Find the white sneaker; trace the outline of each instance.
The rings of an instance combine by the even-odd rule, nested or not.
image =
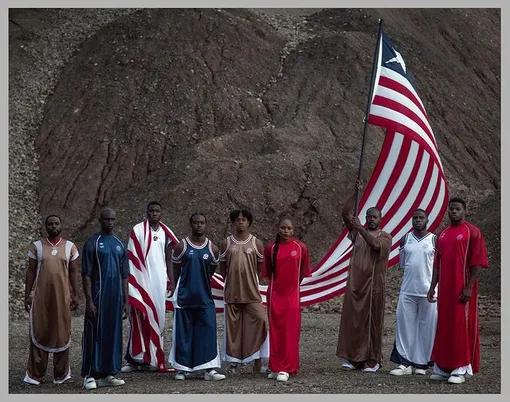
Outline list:
[[[366,367],[362,369],[363,372],[367,372],[374,373],[378,371],[380,367],[380,366],[377,362],[376,365],[373,367]]]
[[[448,379],[448,377],[446,376],[444,376],[434,373],[430,375],[430,380],[439,381],[447,381]]]
[[[276,379],[277,381],[284,382],[288,381],[289,377],[289,374],[286,372],[279,372]]]
[[[174,380],[178,380],[182,381],[186,379],[186,376],[184,372],[180,371],[176,373],[174,378],[176,379]]]
[[[122,367],[121,370],[122,373],[130,373],[136,371],[137,371],[137,367],[131,364],[132,363],[128,363]]]
[[[214,370],[212,370],[208,372],[206,371],[204,374],[204,379],[207,381],[216,381],[223,380],[227,377],[224,375],[219,373]]]
[[[274,372],[270,372],[267,377],[269,379],[277,379],[278,373]]]
[[[29,377],[27,372],[23,380],[24,382],[29,384],[32,385],[40,385],[40,382],[36,380]]]
[[[406,375],[410,375],[413,373],[412,366],[409,366],[407,367],[403,365],[401,365],[396,368],[390,371],[391,376],[392,375],[399,376]]]
[[[465,382],[465,377],[462,375],[451,375],[448,379],[448,383],[456,384],[460,384]]]
[[[426,370],[424,369],[417,368],[414,370],[414,374],[417,375],[426,375]]]
[[[342,369],[349,370],[355,370],[355,366],[347,360],[343,360],[341,366]]]
[[[116,378],[111,375],[108,376],[97,380],[96,382],[98,386],[121,386],[125,384],[125,381],[121,379]]]
[[[84,379],[84,383],[83,385],[84,389],[89,390],[95,389],[97,388],[97,384],[94,378],[92,377],[85,377]]]
[[[53,383],[56,384],[62,384],[66,381],[72,378],[71,377],[70,371],[63,379],[59,380],[53,380]]]

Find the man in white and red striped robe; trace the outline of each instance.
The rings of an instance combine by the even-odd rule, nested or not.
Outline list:
[[[166,371],[163,343],[163,339],[165,324],[167,289],[173,292],[174,286],[172,268],[166,264],[171,257],[171,249],[178,241],[175,235],[165,224],[160,221],[162,212],[160,203],[152,200],[147,207],[147,219],[133,227],[128,243],[128,257],[130,272],[128,288],[130,311],[129,315],[130,323],[130,332],[127,350],[125,357],[127,364],[122,368],[122,372],[131,372],[137,370]]]

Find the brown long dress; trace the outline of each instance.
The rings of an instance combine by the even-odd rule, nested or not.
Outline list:
[[[351,236],[353,243],[353,252],[351,258],[346,289],[341,316],[337,350],[337,355],[352,362],[362,362],[373,359],[382,365],[382,337],[384,321],[385,299],[385,274],[392,243],[391,235],[379,229],[376,236],[381,242],[381,247],[378,253],[373,252],[362,236],[357,233],[351,232]]]

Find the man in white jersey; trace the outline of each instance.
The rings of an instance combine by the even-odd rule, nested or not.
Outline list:
[[[413,231],[407,234],[401,239],[399,253],[400,261],[399,266],[404,271],[396,313],[396,338],[390,360],[400,366],[390,371],[390,374],[400,376],[414,374],[425,375],[430,363],[430,358],[435,336],[437,317],[437,304],[428,302],[427,294],[432,278],[436,238],[434,234],[427,231],[428,217],[427,213],[423,209],[418,209],[413,212],[412,219]]]
[[[165,326],[167,285],[171,293],[174,288],[173,272],[170,261],[172,247],[179,242],[172,230],[161,221],[162,212],[161,203],[152,200],[147,207],[147,219],[133,227],[128,243],[128,260],[130,271],[129,285],[130,325],[130,334],[125,358],[128,362],[122,369],[123,373],[144,370],[167,372],[163,347],[163,338]]]

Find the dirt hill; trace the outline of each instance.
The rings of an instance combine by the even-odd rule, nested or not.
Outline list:
[[[208,217],[210,238],[217,242],[229,231],[228,212],[235,207],[249,207],[256,217],[252,231],[265,242],[272,236],[277,215],[286,211],[294,217],[298,234],[310,247],[314,264],[327,252],[340,232],[340,208],[351,190],[357,173],[363,124],[378,18],[384,18],[385,30],[404,59],[426,109],[437,140],[451,193],[466,198],[471,221],[483,228],[489,247],[491,268],[481,276],[482,294],[500,296],[500,147],[501,17],[499,9],[255,9],[135,9],[81,10],[11,9],[9,14],[10,212],[9,226],[11,313],[18,315],[26,250],[30,242],[41,234],[41,217],[54,212],[63,216],[66,237],[74,240],[81,249],[84,240],[98,229],[97,214],[103,204],[117,209],[118,233],[125,240],[131,227],[144,216],[145,205],[154,198],[163,204],[165,221],[180,238],[188,233],[188,215],[199,210]],[[370,127],[364,175],[368,180],[383,137],[382,129]],[[398,289],[399,277],[390,275],[392,287]]]

